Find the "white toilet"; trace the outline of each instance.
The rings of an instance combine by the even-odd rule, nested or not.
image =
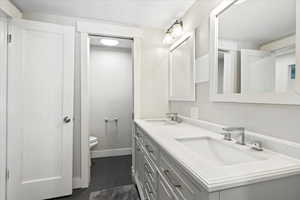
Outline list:
[[[89,145],[90,149],[91,149],[98,144],[98,138],[94,136],[89,136]]]
[[[89,144],[90,154],[89,165],[91,168],[92,162],[92,156],[91,152],[92,148],[96,146],[98,143],[98,138],[94,136],[89,136]]]

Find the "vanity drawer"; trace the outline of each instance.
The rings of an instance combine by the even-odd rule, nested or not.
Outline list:
[[[156,169],[152,164],[147,155],[145,155],[144,158],[144,166],[143,164],[145,176],[145,178],[146,176],[149,183],[150,185],[151,183],[152,188],[156,188],[157,186],[157,176],[158,174]]]
[[[170,188],[169,184],[167,184],[164,177],[163,176],[159,176],[158,179],[157,195],[157,199],[160,200],[177,200],[174,196],[172,189],[173,188]]]
[[[136,125],[135,128],[135,135],[137,139],[138,137],[138,139],[142,144],[143,142],[144,133],[141,128]]]
[[[148,154],[150,158],[153,162],[154,163],[158,163],[159,153],[159,149],[152,140],[148,137],[144,137],[144,144],[145,150]]]
[[[171,187],[176,195],[177,199],[182,200],[196,200],[197,193],[198,191],[197,189],[191,181],[179,170],[175,168],[175,164],[171,164],[174,163],[168,159],[170,158],[165,155],[161,155],[160,160],[160,169],[162,174],[165,178],[165,179]]]
[[[144,179],[144,169],[143,165],[144,161],[144,154],[145,156],[142,146],[137,139],[136,137],[135,139],[135,160],[134,158],[135,164],[135,173],[140,183],[143,183]]]
[[[143,190],[145,198],[145,200],[156,200],[156,193],[154,189],[149,183],[148,181],[145,181],[143,185]]]

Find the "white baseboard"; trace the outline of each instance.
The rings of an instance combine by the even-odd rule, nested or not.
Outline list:
[[[79,177],[73,177],[72,186],[73,184],[73,189],[77,189],[82,188],[81,185],[81,178]]]
[[[99,150],[91,151],[91,157],[94,158],[98,158],[111,157],[127,155],[131,155],[132,153],[132,148],[122,148],[118,149],[103,150]]]

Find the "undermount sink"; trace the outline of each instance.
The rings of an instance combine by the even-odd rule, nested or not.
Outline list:
[[[173,125],[177,124],[177,122],[166,119],[147,119],[149,120],[144,120],[150,123],[152,123],[158,125]]]
[[[266,157],[257,155],[260,152],[246,151],[234,146],[238,144],[231,143],[227,145],[225,141],[223,141],[209,137],[201,137],[199,138],[192,138],[176,139],[176,140],[195,153],[196,153],[212,165],[217,167],[222,166],[232,165],[263,160],[266,160]]]

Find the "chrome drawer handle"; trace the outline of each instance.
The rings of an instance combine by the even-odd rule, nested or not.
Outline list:
[[[149,152],[153,154],[155,152],[149,147],[151,146],[147,145],[145,146],[148,151]]]
[[[171,172],[168,170],[164,170],[164,173],[171,184],[176,188],[180,188],[183,186],[179,185],[181,184],[175,183],[172,181],[173,179],[171,176]]]

